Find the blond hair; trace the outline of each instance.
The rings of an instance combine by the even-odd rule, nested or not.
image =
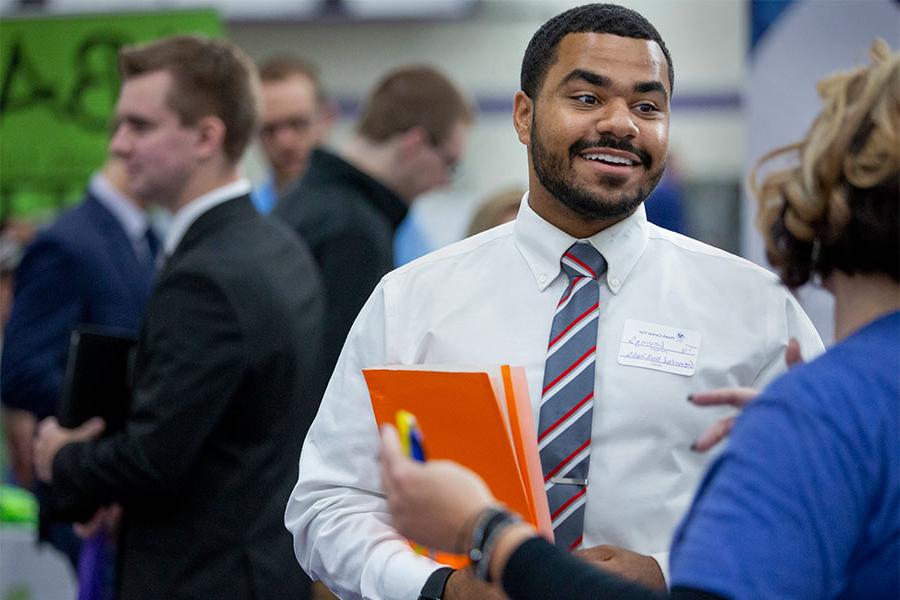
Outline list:
[[[466,235],[471,236],[487,230],[511,220],[508,217],[511,213],[514,219],[525,190],[518,187],[514,187],[497,192],[483,200],[470,222]]]
[[[900,55],[893,53],[884,41],[876,40],[871,49],[872,65],[848,72],[835,74],[819,82],[817,88],[824,106],[802,142],[774,150],[761,158],[751,173],[749,184],[759,203],[758,225],[766,240],[767,256],[789,286],[803,285],[814,274],[825,276],[834,269],[848,272],[884,272],[898,279],[898,194],[900,178]],[[770,173],[761,184],[757,184],[757,171],[775,157],[798,156],[797,165]]]

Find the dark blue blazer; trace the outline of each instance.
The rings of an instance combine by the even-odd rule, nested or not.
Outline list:
[[[31,411],[40,419],[54,414],[60,391],[70,334],[76,324],[85,323],[113,327],[137,333],[149,295],[154,274],[153,264],[138,259],[132,245],[120,223],[89,191],[83,202],[63,214],[28,247],[17,271],[13,310],[4,336],[2,359],[0,363],[0,397],[4,405]]]

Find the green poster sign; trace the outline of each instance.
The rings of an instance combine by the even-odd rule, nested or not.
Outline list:
[[[10,216],[41,218],[80,198],[89,175],[105,161],[110,119],[118,92],[117,54],[120,47],[178,33],[197,33],[219,38],[224,31],[218,15],[210,9],[151,13],[31,18],[4,18],[0,23],[0,220]]]

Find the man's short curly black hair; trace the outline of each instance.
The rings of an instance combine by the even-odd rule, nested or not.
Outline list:
[[[522,62],[520,82],[521,90],[532,99],[536,98],[545,77],[556,58],[556,49],[562,38],[571,33],[591,33],[610,34],[624,37],[649,40],[658,44],[667,59],[670,91],[674,88],[674,71],[671,57],[665,44],[655,27],[641,15],[633,10],[613,4],[589,4],[568,10],[547,21],[533,36],[527,48]]]

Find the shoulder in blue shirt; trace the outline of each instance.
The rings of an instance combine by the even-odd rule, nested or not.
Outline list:
[[[746,410],[738,421],[728,447],[712,465],[673,541],[671,560],[671,584],[705,590],[738,600],[756,598],[897,600],[900,587],[900,313],[892,313],[869,324],[813,362],[795,368],[768,387]]]

